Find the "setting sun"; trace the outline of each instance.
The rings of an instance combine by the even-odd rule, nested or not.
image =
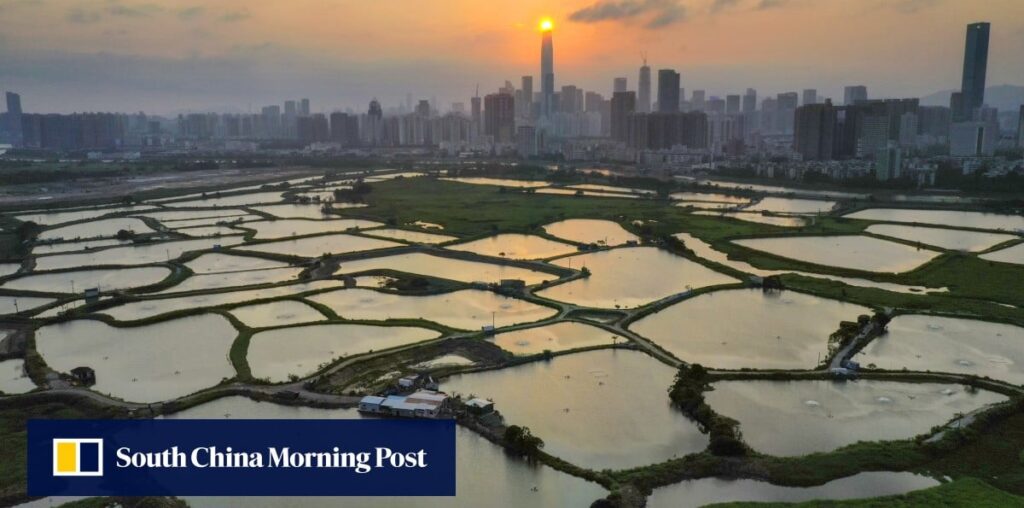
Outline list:
[[[540,30],[543,31],[551,31],[553,28],[553,23],[551,19],[549,18],[544,18],[540,23]]]

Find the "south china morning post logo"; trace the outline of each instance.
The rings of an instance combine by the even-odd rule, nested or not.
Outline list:
[[[188,450],[175,447],[154,451],[137,451],[127,447],[118,448],[115,453],[115,467],[144,469],[149,468],[232,468],[243,469],[266,468],[335,468],[350,469],[359,474],[367,474],[382,468],[428,468],[426,449],[400,453],[387,447],[376,447],[371,451],[346,451],[337,446],[321,451],[298,451],[285,447],[281,448],[271,447],[266,450],[236,450],[229,446],[223,449],[213,446],[202,446]]]
[[[52,440],[52,453],[53,457],[52,470],[53,476],[64,477],[88,476],[90,477],[103,476],[103,440],[92,438],[57,438]]]
[[[137,496],[160,495],[191,496],[455,496],[455,432],[453,420],[375,419],[344,420],[167,420],[30,420],[28,426],[28,493],[32,496]]]

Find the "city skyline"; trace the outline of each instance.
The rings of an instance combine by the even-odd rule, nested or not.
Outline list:
[[[628,77],[615,77],[612,98],[569,84],[555,91],[553,20],[545,18],[539,21],[541,92],[533,94],[532,76],[522,76],[520,90],[510,81],[481,100],[478,87],[471,99],[471,117],[465,117],[465,103],[457,102],[441,117],[437,99],[420,99],[413,108],[412,94],[407,92],[404,103],[387,116],[379,100],[371,100],[366,114],[350,112],[314,113],[309,98],[284,101],[283,115],[279,105],[262,106],[260,114],[191,113],[178,116],[173,130],[180,138],[167,137],[169,126],[141,113],[23,114],[20,94],[6,92],[7,112],[0,114],[0,139],[17,148],[113,148],[127,145],[153,147],[189,141],[276,139],[319,149],[410,147],[470,148],[507,152],[530,158],[601,138],[612,138],[615,156],[645,159],[662,151],[683,150],[686,158],[706,151],[742,156],[748,148],[767,149],[763,136],[780,136],[772,144],[803,161],[826,161],[855,158],[875,161],[875,174],[882,180],[899,179],[903,154],[943,150],[956,157],[995,156],[1004,132],[1023,128],[984,101],[991,23],[981,22],[966,25],[961,91],[951,92],[948,106],[921,106],[921,98],[871,98],[865,85],[844,86],[842,107],[835,108],[830,98],[819,96],[816,89],[780,93],[763,98],[758,111],[756,90],[748,88],[744,95],[706,96],[704,90],[692,90],[689,101],[675,69],[658,69],[657,102],[649,109],[650,68],[645,64],[639,69],[639,92],[627,90]]]
[[[570,84],[610,96],[613,76],[629,76],[630,90],[635,90],[644,52],[652,69],[676,69],[686,90],[706,89],[710,95],[739,94],[749,86],[766,95],[812,88],[838,102],[846,85],[866,84],[874,97],[910,97],[959,88],[964,24],[993,19],[988,85],[1024,84],[1024,70],[1012,60],[1024,47],[1024,7],[1017,2],[993,1],[980,6],[950,1],[890,1],[874,11],[833,2],[694,1],[690,2],[569,2],[557,6],[537,0],[506,8],[502,16],[459,26],[459,21],[481,18],[487,9],[469,4],[453,10],[447,32],[431,13],[402,3],[362,10],[356,16],[343,16],[347,2],[298,2],[287,13],[271,6],[226,1],[213,8],[189,8],[176,2],[85,1],[80,3],[16,0],[0,5],[0,18],[25,20],[4,33],[0,77],[3,88],[22,91],[26,110],[53,112],[102,111],[169,113],[184,111],[256,111],[261,105],[281,103],[286,97],[311,97],[316,112],[345,108],[360,110],[375,96],[386,106],[402,103],[408,92],[419,98],[438,98],[436,107],[469,100],[478,82],[486,94],[523,75],[536,75],[538,23],[545,16],[553,17],[558,40],[555,89]],[[258,30],[265,41],[244,40],[245,34],[273,18],[281,30]],[[43,24],[62,27],[58,36],[41,39],[35,35]],[[326,33],[322,18],[335,18],[334,28],[345,37],[345,43]],[[304,32],[290,44],[274,40],[278,33],[291,33],[301,27]],[[834,65],[820,67],[813,62],[824,57],[835,59]],[[878,58],[880,42],[885,42],[887,58]],[[832,24],[841,14],[848,22]],[[871,36],[887,29],[885,38]]]

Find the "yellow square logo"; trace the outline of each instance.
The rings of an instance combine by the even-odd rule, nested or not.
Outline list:
[[[103,476],[103,439],[61,438],[53,440],[53,476]]]

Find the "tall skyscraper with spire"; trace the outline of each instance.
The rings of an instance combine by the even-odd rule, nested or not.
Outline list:
[[[541,63],[541,106],[540,115],[542,119],[548,119],[553,112],[554,93],[555,87],[553,61],[553,43],[552,39],[553,23],[548,18],[542,21],[540,26],[542,34]]]
[[[651,112],[651,70],[647,63],[646,57],[644,57],[642,66],[639,72],[637,112],[647,113]]]

